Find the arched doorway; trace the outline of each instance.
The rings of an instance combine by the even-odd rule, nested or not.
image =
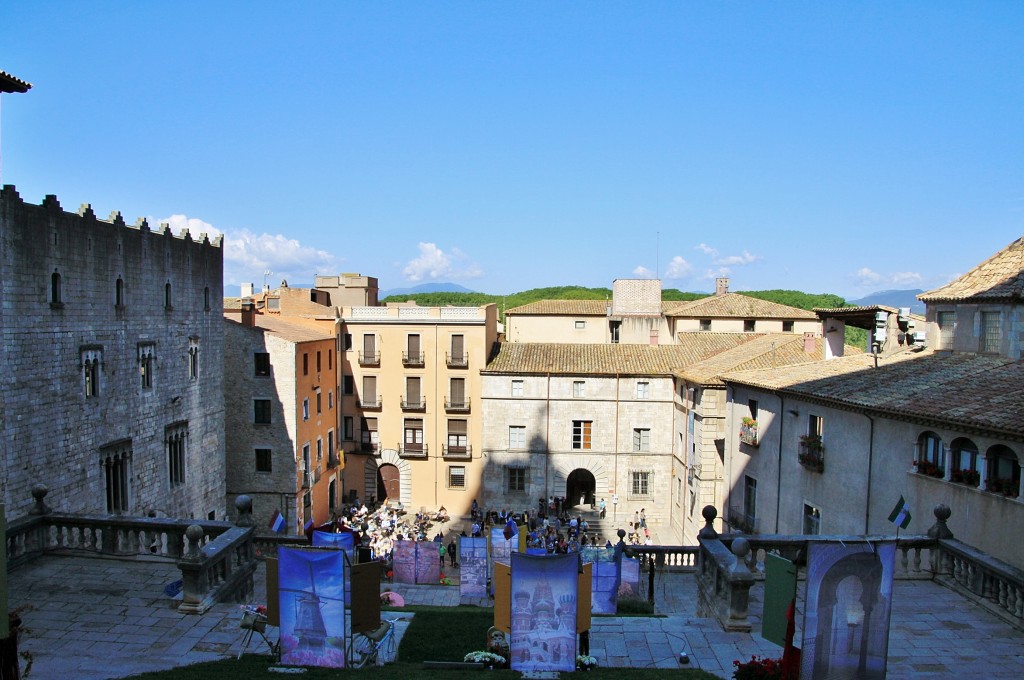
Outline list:
[[[400,471],[394,464],[383,464],[378,467],[377,484],[377,498],[381,503],[386,499],[393,501],[401,501],[400,478]]]
[[[595,502],[596,484],[595,476],[589,470],[582,468],[576,468],[568,475],[566,483],[566,502],[569,507],[580,505],[594,506]]]

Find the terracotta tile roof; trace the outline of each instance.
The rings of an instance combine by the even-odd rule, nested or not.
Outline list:
[[[752,297],[738,293],[729,293],[719,296],[712,296],[688,302],[677,302],[665,311],[666,316],[698,318],[761,318],[784,319],[817,319],[816,313],[810,311]]]
[[[873,411],[893,417],[921,420],[986,432],[996,431],[1015,437],[1024,437],[1024,361],[1014,361],[996,356],[923,350],[919,352],[907,351],[878,359],[878,368],[873,368],[873,355],[865,354],[779,369],[736,372],[724,376],[725,383],[736,383],[789,394],[842,408]]]
[[[585,316],[605,316],[611,304],[611,300],[541,300],[505,310],[508,315],[562,315]]]
[[[916,296],[922,301],[933,302],[974,300],[983,301],[1006,301],[1021,300],[1024,287],[1024,237],[1022,237],[957,279],[943,286]]]
[[[256,326],[269,331],[282,338],[294,342],[305,342],[332,339],[336,337],[333,323],[320,323],[308,322],[304,323],[300,320],[295,318],[285,319],[274,315],[256,314],[255,319]]]
[[[706,355],[698,355],[702,351],[710,351],[711,343],[707,342],[703,348],[684,347],[679,345],[589,344],[518,343],[505,342],[501,345],[497,354],[482,373],[489,374],[540,374],[579,375],[657,375],[671,376],[674,368],[683,366]],[[721,336],[729,334],[713,334]]]
[[[516,315],[574,316],[606,316],[612,304],[611,300],[543,300],[507,309],[505,314]],[[662,315],[682,304],[689,304],[676,301],[662,301]]]
[[[23,93],[32,88],[31,84],[4,71],[0,70],[0,92],[5,93]]]
[[[804,347],[803,336],[791,333],[773,333],[754,337],[746,336],[748,340],[742,344],[690,365],[676,372],[677,376],[694,383],[705,385],[725,385],[720,376],[733,371],[741,371],[759,369],[767,369],[824,360],[824,340],[820,337],[814,338],[814,348],[812,352],[805,352]],[[846,355],[863,353],[860,349],[848,345],[845,349]]]

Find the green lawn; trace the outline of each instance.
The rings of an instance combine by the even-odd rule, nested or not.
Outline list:
[[[407,611],[415,613],[399,647],[399,662],[362,671],[310,668],[299,677],[310,680],[335,678],[340,674],[366,674],[375,678],[401,680],[425,679],[452,680],[452,676],[475,675],[481,671],[464,671],[445,669],[423,669],[422,661],[461,661],[466,653],[485,648],[486,632],[493,622],[493,610],[474,607],[435,607],[413,606],[384,613],[387,618],[394,618]],[[173,670],[132,676],[149,680],[253,680],[261,678],[279,679],[285,676],[268,670],[274,664],[272,657],[247,653],[240,661],[228,660],[194,665]],[[713,679],[717,677],[698,670],[599,668],[581,677],[592,678],[623,678],[631,680],[652,680],[668,676],[688,680]],[[487,671],[487,678],[520,678],[520,673],[509,670]],[[563,678],[573,677],[562,673]]]

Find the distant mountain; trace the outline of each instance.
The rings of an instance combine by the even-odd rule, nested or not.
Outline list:
[[[925,314],[925,304],[915,298],[922,293],[923,289],[910,289],[908,290],[888,290],[876,292],[857,300],[848,300],[849,304],[857,306],[883,305],[893,307],[910,307],[913,313]]]
[[[387,297],[399,295],[411,295],[425,293],[454,292],[461,293],[474,293],[475,291],[453,283],[441,282],[431,282],[408,288],[398,288],[379,291],[379,298],[383,299]]]

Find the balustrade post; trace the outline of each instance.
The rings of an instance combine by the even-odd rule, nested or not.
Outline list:
[[[183,595],[182,602],[178,609],[181,613],[200,614],[204,611],[203,603],[209,588],[209,580],[203,554],[201,548],[201,542],[206,532],[199,524],[193,524],[187,528],[185,534],[189,541],[188,552],[177,562],[182,574]]]
[[[48,492],[48,487],[41,483],[33,486],[31,493],[35,501],[35,505],[29,511],[29,515],[45,515],[51,513],[51,508],[47,506],[44,500]]]
[[[751,630],[751,625],[748,620],[749,592],[754,583],[754,576],[746,564],[746,558],[751,550],[747,539],[740,537],[733,540],[731,550],[736,559],[728,569],[727,574],[729,585],[728,620],[725,624],[726,630]]]
[[[933,512],[937,522],[927,531],[927,535],[937,541],[936,545],[932,552],[932,574],[950,574],[953,570],[951,557],[946,554],[941,545],[941,539],[951,539],[955,537],[948,527],[946,522],[951,515],[951,509],[946,504],[939,504],[934,507]]]
[[[253,506],[252,499],[247,495],[242,494],[235,498],[235,504],[238,514],[236,525],[242,527],[249,527],[254,526],[253,511]]]
[[[718,512],[714,505],[706,505],[702,510],[702,516],[705,520],[705,525],[698,533],[698,538],[713,539],[717,539],[719,536],[718,532],[713,528],[713,522],[717,517]]]

